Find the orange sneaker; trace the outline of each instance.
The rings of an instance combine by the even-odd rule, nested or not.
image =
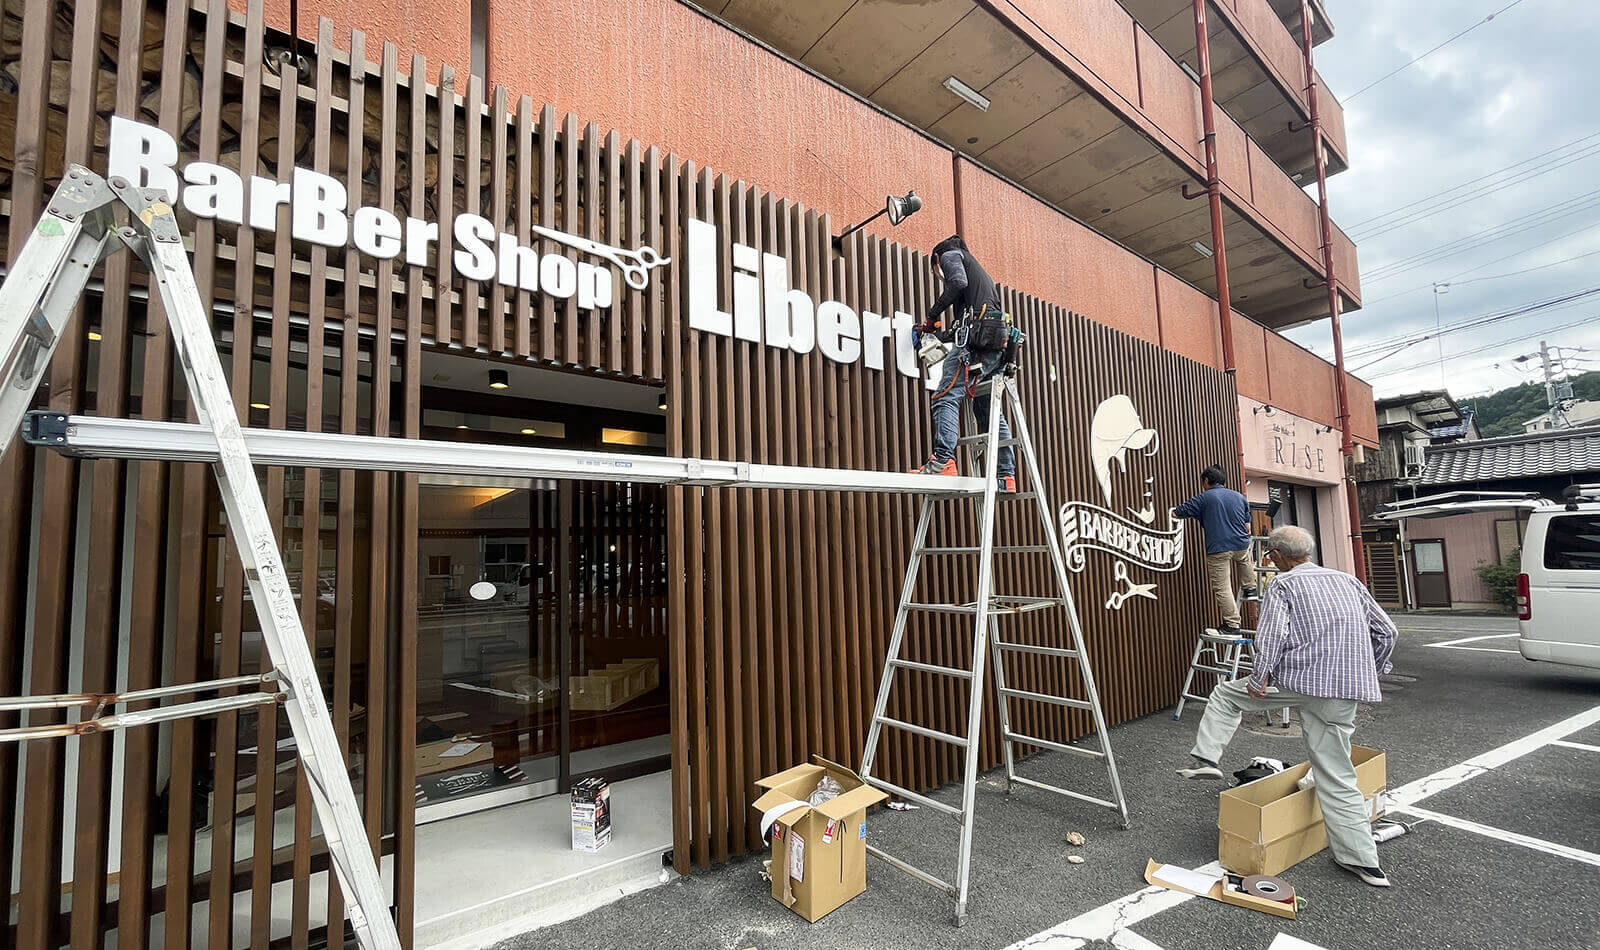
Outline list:
[[[942,475],[951,476],[959,475],[956,461],[952,459],[941,462],[935,458],[931,458],[919,468],[910,470],[910,474]]]
[[[1017,489],[1014,476],[1004,476],[999,478],[999,491],[1002,493],[1015,493]]]

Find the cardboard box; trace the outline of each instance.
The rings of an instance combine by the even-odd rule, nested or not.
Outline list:
[[[1259,897],[1228,887],[1226,876],[1221,876],[1207,891],[1191,890],[1161,879],[1158,874],[1163,866],[1152,860],[1148,860],[1145,875],[1146,882],[1157,887],[1201,897],[1290,919],[1297,919],[1297,907],[1295,902],[1280,902]]]
[[[1298,781],[1310,771],[1309,761],[1239,787],[1225,790],[1219,794],[1219,863],[1237,874],[1277,874],[1327,847],[1326,831],[1315,789],[1298,789]],[[1358,786],[1368,801],[1369,819],[1377,819],[1376,796],[1386,788],[1386,755],[1381,751],[1352,745],[1352,760],[1356,766]]]
[[[589,778],[573,786],[571,794],[571,822],[573,850],[584,852],[597,852],[610,842],[612,821],[609,784],[602,778]]]
[[[465,739],[459,741],[446,739],[438,741],[419,744],[416,749],[416,775],[423,776],[464,769],[493,762],[493,748],[491,743]],[[449,755],[443,754],[452,751],[465,754]]]
[[[574,676],[569,679],[572,708],[576,710],[592,710],[605,711],[614,709],[656,688],[659,684],[659,661],[653,659],[631,659],[609,664],[604,669],[591,669],[587,676]]]
[[[814,763],[800,765],[755,782],[765,792],[751,806],[759,814],[788,803],[801,803],[776,818],[771,830],[771,896],[812,923],[866,890],[866,839],[865,812],[868,807],[886,799],[888,795],[866,784],[855,772],[815,755]],[[835,799],[814,807],[805,803],[825,776],[834,778],[844,790]]]

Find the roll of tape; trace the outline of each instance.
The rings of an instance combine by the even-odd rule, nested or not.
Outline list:
[[[1268,875],[1251,875],[1244,878],[1241,887],[1244,893],[1257,897],[1278,902],[1293,904],[1295,899],[1294,887],[1286,882],[1276,877]]]

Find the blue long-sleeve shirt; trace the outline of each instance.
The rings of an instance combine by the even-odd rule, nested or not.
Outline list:
[[[1203,526],[1208,554],[1248,549],[1250,536],[1249,525],[1250,519],[1248,502],[1242,494],[1222,486],[1213,486],[1182,503],[1173,510],[1178,517],[1198,519]]]

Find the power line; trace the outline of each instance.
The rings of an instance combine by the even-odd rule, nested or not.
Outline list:
[[[1557,266],[1598,254],[1600,251],[1594,251],[1520,271],[1459,282],[1458,278],[1490,266],[1520,257],[1553,243],[1593,229],[1597,226],[1595,222],[1588,222],[1579,227],[1533,245],[1490,260],[1450,275],[1442,280],[1420,284],[1409,289],[1369,300],[1363,300],[1363,309],[1369,309],[1376,304],[1396,299],[1438,284],[1464,285],[1481,281],[1500,279]]]
[[[1497,16],[1520,4],[1524,0],[1514,0],[1507,6],[1488,15],[1482,20],[1477,22],[1434,47],[1410,60],[1344,99],[1345,104],[1388,79],[1487,23],[1491,21]]]
[[[1459,207],[1493,192],[1521,184],[1585,159],[1600,155],[1600,143],[1572,155],[1563,156],[1519,173],[1503,181],[1491,182],[1469,192],[1453,196],[1429,207],[1416,210],[1393,220],[1352,234],[1352,238],[1358,240],[1368,240],[1414,224],[1439,214]]]
[[[1364,365],[1368,366],[1394,355],[1411,346],[1448,334],[1534,314],[1546,310],[1566,307],[1600,293],[1600,286],[1541,300],[1514,305],[1507,309],[1480,315],[1436,328],[1434,331],[1418,335],[1401,335],[1354,347],[1346,354],[1348,358],[1360,358],[1388,349],[1392,351]]]
[[[1359,229],[1369,223],[1444,196],[1453,191],[1473,185],[1558,152],[1600,136],[1600,132],[1594,132],[1569,142],[1552,148],[1475,178],[1444,189],[1440,191],[1354,223],[1350,227],[1351,231]]]
[[[1428,264],[1479,249],[1504,239],[1516,236],[1600,206],[1600,189],[1587,194],[1567,199],[1402,258],[1386,262],[1368,271],[1364,278],[1365,283],[1378,283]]]
[[[1590,325],[1600,316],[1591,316],[1567,324],[1539,329],[1525,335],[1464,351],[1444,357],[1445,362],[1452,361],[1518,343],[1545,335]],[[1366,382],[1415,370],[1417,367],[1409,366],[1383,372],[1364,378]]]

